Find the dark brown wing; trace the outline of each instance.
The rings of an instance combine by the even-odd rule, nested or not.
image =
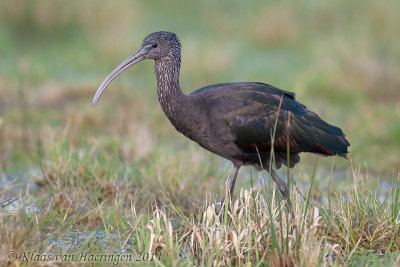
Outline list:
[[[340,155],[345,157],[348,152],[347,148],[349,144],[340,128],[336,127],[325,122],[317,115],[305,106],[296,101],[294,95],[286,92],[282,90],[278,91],[273,86],[259,84],[255,84],[246,90],[233,90],[231,93],[235,95],[234,99],[242,98],[242,105],[238,108],[226,114],[225,118],[235,138],[235,142],[244,152],[256,152],[256,147],[261,152],[267,152],[271,150],[272,140],[274,136],[274,151],[286,153],[288,143],[290,153],[309,152],[317,153],[327,155]]]

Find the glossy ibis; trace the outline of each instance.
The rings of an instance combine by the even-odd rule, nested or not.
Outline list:
[[[231,161],[234,166],[234,172],[230,182],[229,194],[232,196],[239,169],[242,165],[255,165],[268,171],[276,183],[281,193],[291,208],[290,200],[285,182],[281,180],[271,166],[272,158],[276,168],[280,168],[282,164],[291,168],[300,161],[299,153],[308,152],[329,156],[338,155],[346,158],[347,148],[350,145],[341,129],[327,123],[307,107],[296,101],[295,94],[263,83],[254,82],[226,83],[212,85],[201,88],[188,95],[183,94],[180,88],[179,79],[181,60],[181,44],[175,33],[160,31],[148,35],[143,41],[140,48],[125,60],[108,75],[98,89],[93,99],[93,105],[95,106],[104,90],[113,79],[126,69],[145,59],[151,59],[155,61],[154,70],[157,81],[157,88],[158,98],[162,109],[176,130],[197,143],[204,148]]]

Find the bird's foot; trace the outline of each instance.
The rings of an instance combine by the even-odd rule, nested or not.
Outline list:
[[[228,201],[228,205],[226,206],[225,196],[220,200],[219,204],[219,208],[216,209],[217,212],[216,213],[219,217],[221,222],[223,222],[223,220],[226,213],[227,216],[227,212],[228,210],[231,206],[231,201]]]
[[[286,197],[285,199],[289,210],[291,215],[292,221],[295,221],[295,216],[291,202],[289,197]]]
[[[295,220],[295,216],[291,202],[289,195],[289,193],[285,182],[283,181],[278,177],[277,179],[277,183],[278,187],[279,190],[286,202],[289,210],[291,214],[292,220],[293,221]]]

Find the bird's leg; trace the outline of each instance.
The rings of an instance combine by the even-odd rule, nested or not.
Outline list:
[[[240,166],[235,166],[234,169],[234,173],[230,182],[230,200],[232,200],[233,193],[235,185],[239,170]]]
[[[267,170],[271,176],[278,187],[279,190],[282,195],[286,201],[290,211],[293,219],[295,219],[295,217],[290,199],[286,183],[281,179],[280,178],[276,172],[271,168],[267,168]]]
[[[235,185],[238,174],[240,167],[241,166],[235,165],[234,168],[234,173],[231,178],[231,180],[230,177],[228,177],[228,181],[230,179],[229,186],[229,206],[232,201],[232,198]],[[220,213],[223,209],[225,204],[225,197],[221,199],[220,204],[220,208],[221,206]]]

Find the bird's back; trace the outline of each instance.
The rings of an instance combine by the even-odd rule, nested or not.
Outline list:
[[[192,102],[207,122],[206,131],[200,132],[195,141],[207,149],[233,161],[238,161],[244,164],[259,164],[259,154],[267,161],[273,144],[277,165],[283,164],[292,166],[299,161],[298,152],[310,152],[325,155],[335,155],[346,156],[349,144],[340,128],[331,125],[322,120],[319,116],[304,105],[296,101],[295,94],[263,83],[225,83],[208,86],[197,90],[188,95]],[[288,146],[289,144],[290,163],[286,162]]]

